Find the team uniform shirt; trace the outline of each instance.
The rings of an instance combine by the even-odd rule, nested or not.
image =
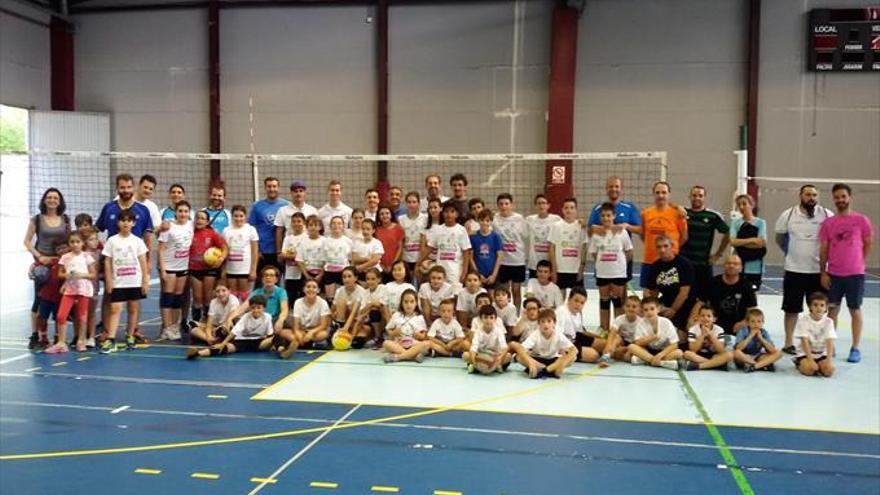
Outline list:
[[[226,269],[227,273],[237,275],[244,275],[250,273],[252,260],[251,245],[252,242],[259,242],[262,251],[262,244],[259,234],[255,227],[249,224],[246,224],[241,227],[230,226],[223,233],[224,238],[229,248],[228,255],[226,259]]]
[[[529,235],[528,225],[520,213],[512,213],[509,217],[505,217],[499,214],[495,215],[492,225],[494,231],[500,235],[502,240],[503,254],[501,264],[505,266],[522,266],[526,265],[526,245]]]
[[[420,332],[427,331],[427,325],[422,315],[418,314],[407,316],[400,312],[395,312],[386,325],[386,330],[400,329],[400,335],[395,340],[402,346],[406,348],[412,346],[415,341],[415,335]]]
[[[800,206],[794,206],[782,212],[775,225],[775,233],[788,235],[787,250],[784,263],[784,270],[789,272],[813,274],[820,272],[819,265],[819,233],[821,224],[829,218],[833,217],[833,213],[820,205],[816,205],[813,218],[808,217],[806,213],[802,212]]]
[[[766,222],[763,218],[754,217],[750,222],[745,222],[742,217],[732,218],[730,224],[730,232],[731,238],[737,238],[737,234],[742,226],[747,223],[756,227],[758,232],[758,237],[764,239],[766,245],[767,238]],[[750,274],[763,274],[763,259],[743,261],[743,273]]]
[[[426,195],[420,199],[420,212],[427,215],[428,207],[428,203],[429,199]],[[439,198],[440,200],[440,204],[442,205],[447,202],[450,198],[441,194]]]
[[[296,261],[304,264],[306,270],[312,273],[316,273],[323,268],[325,263],[324,252],[324,237],[319,237],[314,239],[307,237],[300,241],[296,254]]]
[[[826,339],[837,339],[837,335],[834,326],[833,320],[825,314],[819,321],[814,320],[811,315],[808,313],[799,317],[794,329],[794,339],[800,343],[800,339],[807,338],[810,345],[811,352],[814,357],[827,356]],[[799,343],[796,347],[798,357],[806,356],[801,345]]]
[[[503,258],[503,244],[500,236],[496,231],[491,231],[487,236],[479,232],[469,236],[473,252],[474,262],[480,275],[487,277],[491,276],[495,265],[496,259],[500,252]]]
[[[473,317],[471,321],[470,330],[475,333],[481,332],[482,324],[481,318],[478,314],[477,316]],[[507,331],[500,319],[496,317],[494,325],[494,330],[502,333],[502,335],[506,335]]]
[[[657,339],[648,344],[648,348],[653,351],[659,351],[672,344],[677,344],[679,340],[676,328],[670,320],[661,316],[657,316]],[[636,340],[646,337],[653,334],[651,323],[647,319],[643,318],[636,327]]]
[[[408,289],[412,290],[418,294],[418,291],[412,284],[407,282],[399,283],[395,281],[392,281],[384,284],[384,288],[386,299],[384,303],[392,313],[398,310],[402,293]]]
[[[673,252],[677,254],[680,248],[682,234],[687,233],[688,225],[686,219],[681,217],[678,209],[668,206],[661,210],[652,206],[642,211],[642,216],[644,247],[644,262],[650,264],[658,260],[659,256],[656,250],[656,238],[660,235],[664,235],[671,239]]]
[[[397,223],[391,223],[389,227],[378,227],[375,232],[374,236],[376,240],[380,241],[383,247],[383,253],[380,259],[380,268],[384,271],[390,272],[392,264],[398,256],[402,241],[405,235],[403,230]]]
[[[331,312],[327,301],[321,297],[317,297],[314,303],[309,305],[305,297],[296,300],[293,307],[293,316],[295,321],[299,320],[301,329],[308,329],[316,327],[321,323],[321,319],[325,316],[330,316]]]
[[[274,286],[271,294],[266,293],[265,286],[254,290],[251,293],[251,297],[257,295],[263,295],[267,301],[265,311],[271,315],[272,321],[276,321],[280,317],[281,311],[281,302],[287,303],[288,299],[286,291],[282,288],[277,286]]]
[[[385,304],[388,298],[386,290],[384,285],[380,284],[373,289],[366,287],[363,302],[365,304],[377,303],[381,304]]]
[[[697,339],[701,333],[701,328],[699,324],[694,324],[688,331],[688,342],[691,343],[697,340]],[[724,329],[714,323],[709,333],[715,336],[719,340],[723,339]],[[715,352],[710,340],[707,336],[703,341],[701,350]]]
[[[469,235],[472,235],[476,233],[480,230],[480,226],[478,221],[472,218],[470,218],[463,224],[465,228]]]
[[[670,309],[683,286],[693,287],[693,268],[689,261],[680,256],[676,256],[670,261],[663,261],[658,259],[651,265],[645,287],[650,290],[659,292],[659,300],[662,305]],[[684,311],[688,309],[683,306],[678,312]],[[688,299],[692,299],[693,294],[689,294]]]
[[[109,238],[103,248],[102,255],[111,258],[113,289],[132,288],[141,288],[143,275],[139,261],[139,256],[145,256],[148,251],[143,240],[133,234],[124,237],[118,234]]]
[[[362,238],[353,240],[352,245],[352,254],[357,254],[364,258],[369,258],[377,254],[381,257],[385,252],[384,246],[380,240],[374,238],[367,242]],[[378,264],[374,266],[380,270],[382,270],[381,264]]]
[[[490,352],[495,355],[508,350],[505,333],[496,325],[491,332],[487,333],[480,326],[473,330],[473,338],[470,349],[470,353],[486,352]]]
[[[463,226],[457,224],[451,227],[444,225],[437,225],[430,234],[428,238],[428,246],[437,249],[437,264],[445,268],[447,281],[454,283],[458,283],[460,279],[462,267],[462,260],[464,256],[464,252],[471,249],[471,243],[466,231]]]
[[[418,295],[419,295],[420,299],[428,299],[431,305],[432,314],[439,314],[439,305],[443,300],[454,297],[456,293],[455,287],[448,282],[444,282],[442,286],[436,291],[432,288],[429,282],[425,282],[421,284]]]
[[[760,342],[757,338],[753,338],[741,351],[746,354],[753,356],[755,356],[762,352],[766,351]],[[746,327],[739,330],[736,335],[735,345],[738,345],[748,338],[750,331],[748,327]],[[760,332],[763,339],[769,343],[774,344],[768,332],[762,328]]]
[[[285,201],[285,204],[278,209],[273,219],[273,227],[280,227],[284,228],[285,235],[290,233],[292,229],[291,225],[292,217],[295,213],[302,213],[306,220],[309,216],[318,215],[318,210],[313,206],[307,203],[303,203],[303,205],[299,207],[292,203]]]
[[[544,218],[540,218],[536,213],[525,218],[528,230],[528,261],[527,265],[529,269],[536,270],[538,261],[549,260],[549,255],[550,243],[548,239],[550,230],[552,226],[560,221],[562,218],[555,214],[549,214]]]
[[[422,232],[425,237],[425,242],[429,249],[429,259],[436,262],[437,258],[437,248],[431,245],[431,241],[432,237],[436,234],[439,228],[443,226],[443,224],[434,223],[436,224],[432,224],[430,228],[427,228]],[[448,279],[448,272],[447,277]]]
[[[95,226],[98,231],[106,231],[109,238],[110,237],[118,234],[118,217],[122,210],[117,201],[114,200],[104,205],[96,222]],[[132,228],[131,233],[137,237],[143,238],[146,233],[154,231],[154,226],[152,220],[152,215],[149,209],[143,204],[135,201],[130,209],[135,216],[135,220]]]
[[[466,337],[461,326],[454,317],[448,324],[439,318],[434,320],[427,334],[429,338],[436,338],[445,343],[448,343],[455,339],[462,339]]]
[[[329,231],[331,221],[333,217],[338,216],[342,217],[345,225],[349,225],[353,209],[341,201],[336,207],[332,206],[328,203],[323,206],[318,210],[317,214],[324,225],[324,230]]]
[[[178,272],[188,270],[190,251],[194,235],[194,230],[192,224],[188,223],[182,225],[175,222],[173,222],[168,229],[160,233],[158,237],[159,242],[165,245],[163,260],[165,270]]]
[[[740,277],[736,284],[730,285],[724,282],[723,275],[718,275],[713,278],[709,288],[709,301],[717,316],[717,323],[729,333],[733,333],[733,326],[744,319],[749,308],[757,307],[757,300],[755,292],[750,284],[744,277]]]
[[[523,347],[528,351],[529,355],[543,359],[555,359],[574,345],[561,331],[555,330],[549,338],[545,337],[541,331],[534,332],[522,343]]]
[[[355,284],[352,290],[350,291],[344,286],[337,287],[333,300],[333,305],[341,304],[345,304],[345,307],[350,310],[355,303],[361,303],[366,300],[367,292],[362,286]]]
[[[227,301],[225,304],[218,298],[213,298],[209,305],[208,314],[208,318],[212,325],[217,326],[222,324],[227,318],[230,313],[240,305],[240,301],[235,295],[229,294]]]
[[[209,207],[206,207],[202,209],[208,213],[209,223],[209,227],[219,233],[222,233],[225,229],[231,225],[231,215],[230,210],[224,208],[222,209],[213,209]]]
[[[870,220],[861,213],[852,212],[846,215],[838,215],[825,220],[820,227],[819,236],[820,241],[828,243],[828,257],[827,270],[830,275],[841,277],[856,275],[863,275],[865,271],[865,262],[863,252],[863,241],[872,238],[873,234]]]
[[[562,305],[555,309],[556,319],[556,326],[569,340],[574,341],[577,333],[585,330],[582,312],[572,313],[569,309],[567,305]]]
[[[483,288],[481,287],[474,293],[469,292],[466,287],[462,287],[457,294],[456,307],[456,311],[465,312],[471,315],[476,314],[476,306],[475,299],[479,294],[488,292]]]
[[[421,236],[424,232],[427,219],[426,215],[421,213],[415,218],[411,218],[407,215],[397,217],[399,225],[404,229],[404,242],[402,259],[408,263],[414,263],[418,261],[420,255],[421,243]]]
[[[308,238],[307,234],[304,232],[298,235],[291,233],[285,236],[282,245],[282,253],[289,253],[291,252],[298,253],[302,242]],[[290,258],[285,258],[285,279],[290,280],[299,280],[302,276],[301,270],[298,265],[296,260],[297,256]]]
[[[216,268],[212,267],[205,263],[204,258],[204,253],[209,249],[213,247],[222,248],[225,244],[224,238],[216,231],[210,228],[204,228],[194,230],[189,256],[189,269],[194,270],[206,270]]]
[[[528,280],[526,294],[535,297],[539,302],[542,309],[555,309],[564,303],[563,295],[557,284],[550,281],[546,285],[542,285],[535,277]]]
[[[688,238],[686,243],[681,246],[680,254],[696,265],[708,265],[716,230],[721,234],[728,234],[729,228],[722,215],[714,210],[705,208],[701,210],[685,209],[688,213],[687,226]]]
[[[64,267],[67,274],[88,274],[90,265],[95,263],[95,259],[87,252],[83,251],[79,254],[69,252],[62,255],[59,261],[59,265]],[[71,280],[68,278],[64,283],[61,289],[62,295],[77,296],[82,296],[91,298],[94,294],[94,285],[91,279],[81,279]]]
[[[636,341],[636,330],[642,319],[640,316],[636,316],[635,320],[630,321],[625,314],[621,314],[613,319],[610,326],[612,329],[616,329],[623,343],[630,344]]]
[[[160,220],[163,222],[167,221],[173,223],[176,218],[176,213],[174,207],[170,206],[162,209],[160,213]],[[190,210],[189,217],[189,221],[192,222],[193,220],[194,214],[192,210]],[[156,226],[154,223],[154,229]]]
[[[614,205],[615,213],[614,224],[619,224],[626,223],[633,226],[642,226],[642,220],[640,212],[637,206],[632,203],[624,201],[619,201]],[[601,215],[601,203],[597,203],[593,208],[590,214],[588,221],[589,226],[602,226]]]
[[[495,307],[497,315],[496,319],[501,321],[505,327],[514,327],[516,324],[518,318],[517,313],[517,309],[512,303],[508,303],[504,308],[500,308],[495,304],[493,302],[493,306]]]
[[[626,278],[627,274],[627,266],[626,251],[631,251],[633,247],[630,237],[627,232],[623,231],[615,233],[607,230],[604,235],[592,235],[589,246],[589,253],[596,255],[595,266],[596,277],[603,279],[617,279]]]
[[[236,340],[250,340],[263,339],[274,334],[274,330],[271,316],[266,312],[258,319],[253,317],[251,312],[247,312],[234,325],[232,331]]]
[[[520,329],[519,341],[523,343],[527,339],[534,333],[539,332],[539,320],[534,320],[523,319]]]
[[[254,203],[249,213],[247,223],[255,228],[258,235],[260,253],[276,254],[275,235],[275,227],[278,214],[288,203],[286,199],[279,198],[273,201],[265,199],[260,200]],[[226,232],[225,229],[219,232]]]
[[[581,227],[580,223],[576,220],[570,223],[562,219],[551,227],[548,241],[553,244],[555,251],[556,268],[557,273],[577,273],[581,265],[580,263],[583,247],[587,239],[585,230]]]
[[[339,237],[326,237],[323,241],[323,253],[322,258],[324,262],[323,269],[327,272],[338,273],[351,264],[353,248],[353,242],[347,237],[341,236]]]

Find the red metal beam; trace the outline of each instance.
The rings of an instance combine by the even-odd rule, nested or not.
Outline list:
[[[209,83],[209,143],[211,153],[221,153],[220,130],[220,43],[219,38],[220,28],[219,1],[211,0],[208,6],[208,15]],[[219,160],[211,160],[210,175],[212,183],[218,182],[221,176],[221,172]]]
[[[376,6],[376,44],[377,96],[377,154],[384,154],[388,153],[388,21],[389,15],[388,0],[378,0]],[[387,163],[383,161],[377,164],[377,188],[381,198],[385,201],[389,189]]]
[[[756,176],[757,155],[756,148],[758,129],[758,107],[760,43],[761,0],[749,0],[748,64],[747,105],[747,149],[748,155],[747,172],[750,177]],[[747,187],[748,193],[757,200],[758,189],[755,180],[749,179]]]
[[[577,39],[578,35],[578,10],[558,4],[553,8],[552,21],[548,116],[547,133],[547,153],[567,153],[573,151],[573,134]],[[570,161],[548,161],[545,165],[545,191],[551,203],[551,209],[557,212],[561,209],[562,199],[573,194],[572,175],[572,166]]]
[[[68,24],[64,20],[52,16],[50,23],[51,106],[52,110],[73,111],[75,107],[74,62],[74,48],[73,35]]]

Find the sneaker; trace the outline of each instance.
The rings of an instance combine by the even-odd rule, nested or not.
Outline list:
[[[679,368],[679,364],[677,360],[664,360],[660,362],[660,366],[667,369],[674,370],[678,370]]]
[[[861,358],[861,354],[859,349],[854,347],[850,349],[850,353],[846,361],[852,363],[856,363],[860,362]]]
[[[182,338],[179,326],[175,325],[171,325],[173,326],[168,327],[166,335],[168,340],[175,341],[180,341]]]
[[[76,351],[80,353],[85,352],[87,351],[87,347],[84,341],[79,341],[76,346]]]
[[[199,357],[199,349],[195,347],[190,347],[187,349],[186,358],[187,360],[191,360],[195,359]]]
[[[469,363],[466,368],[468,373],[470,374],[474,374],[476,371],[474,365]]]
[[[51,345],[47,339],[43,338],[44,339],[40,339],[36,347],[37,352],[38,351],[43,351],[51,346]]]
[[[149,341],[146,336],[145,337],[142,333],[141,334],[139,329],[136,329],[134,334],[133,336],[135,345],[136,344],[147,344],[150,342]]]
[[[170,327],[166,327],[161,329],[156,341],[159,342],[165,341],[170,339],[168,335]]]
[[[37,350],[37,348],[39,344],[39,338],[37,334],[36,333],[32,333],[29,338],[28,343],[28,349],[34,351],[32,350]]]
[[[603,354],[600,358],[598,364],[600,368],[605,368],[609,367],[612,363],[612,358],[608,355]]]
[[[782,351],[787,354],[794,355],[796,354],[796,349],[794,345],[790,345],[782,348]]]
[[[389,353],[383,356],[383,362],[388,363],[393,363],[398,361],[398,355]]]
[[[644,365],[645,363],[643,360],[636,356],[632,356],[630,361],[632,365]]]
[[[550,372],[545,368],[543,369],[542,369],[539,375],[539,377],[543,378],[547,378],[560,379],[561,377],[552,372]]]
[[[94,349],[96,346],[96,342],[94,337],[90,337],[92,338],[87,338],[85,344],[88,349]]]
[[[758,371],[773,372],[775,372],[776,371],[775,364],[772,363],[762,368],[758,369]]]
[[[743,365],[743,371],[746,373],[750,373],[754,371],[755,371],[755,369],[754,365],[747,363]]]
[[[64,343],[59,343],[54,345],[53,345],[45,350],[44,353],[49,354],[60,354],[69,352],[68,346]]]
[[[104,354],[108,354],[116,351],[115,340],[107,338],[103,340],[100,345],[99,349],[99,353]]]
[[[137,342],[137,335],[128,335],[126,338],[125,349],[128,351],[132,351],[136,348]]]
[[[681,363],[684,368],[688,371],[691,371],[700,370],[699,365],[700,364],[690,361],[686,361],[685,363]]]

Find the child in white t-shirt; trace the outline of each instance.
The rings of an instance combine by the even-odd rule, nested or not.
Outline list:
[[[255,227],[247,223],[247,212],[244,206],[236,205],[231,209],[232,217],[232,225],[223,230],[223,235],[229,247],[229,251],[223,270],[229,285],[229,290],[241,300],[246,299],[249,294],[252,284],[256,279],[259,254],[259,236]]]
[[[385,325],[392,316],[385,303],[387,300],[387,294],[384,287],[381,283],[381,274],[378,268],[372,268],[366,273],[365,292],[359,312],[359,320],[361,323],[361,335],[372,335],[375,339],[375,344],[378,346],[382,338]]]
[[[458,291],[456,306],[457,317],[460,324],[464,327],[468,325],[472,318],[476,316],[477,309],[475,302],[476,297],[482,293],[486,293],[486,289],[482,287],[479,275],[474,272],[470,272],[466,277],[464,287]]]
[[[188,268],[190,253],[193,237],[193,226],[189,219],[190,213],[190,204],[185,201],[181,201],[174,205],[175,220],[158,236],[158,265],[161,282],[161,290],[159,303],[162,325],[158,340],[177,340],[181,339],[179,323],[184,300],[184,293],[188,279]]]
[[[208,357],[239,352],[249,352],[266,351],[272,346],[274,331],[272,318],[265,310],[267,302],[264,295],[254,295],[248,302],[248,310],[234,325],[221,341],[206,348],[189,347],[186,355],[187,359],[195,359],[201,357]]]
[[[363,328],[357,316],[363,303],[366,299],[367,291],[357,283],[357,275],[354,267],[346,267],[342,272],[342,285],[336,289],[332,304],[334,320],[333,325],[337,332],[345,333],[352,336],[351,343],[352,348],[358,349],[363,347],[369,337],[370,331]]]
[[[635,365],[644,364],[676,370],[678,369],[678,361],[682,356],[682,352],[678,347],[679,338],[675,327],[669,319],[659,316],[659,304],[656,298],[646,297],[641,301],[643,317],[636,330],[636,341],[628,347],[632,355],[631,363]]]
[[[381,271],[380,261],[384,252],[384,247],[380,240],[373,237],[375,230],[375,222],[370,219],[365,219],[362,223],[361,229],[362,237],[354,239],[352,245],[352,263],[360,274],[365,277],[366,273],[372,268],[376,268]]]
[[[510,294],[507,288],[503,287],[498,287],[493,291],[494,305],[496,311],[498,320],[502,322],[506,334],[512,334],[513,329],[517,322],[517,309],[510,301]]]
[[[536,278],[530,278],[527,285],[526,297],[535,297],[539,302],[542,309],[555,309],[564,303],[563,295],[559,287],[551,280],[552,274],[552,264],[547,260],[542,260],[537,263],[536,270]]]
[[[618,316],[611,322],[606,344],[603,350],[603,354],[599,362],[599,367],[609,367],[613,360],[631,362],[631,355],[628,347],[636,341],[636,330],[642,319],[638,314],[641,304],[640,299],[634,295],[627,297],[623,306],[624,313]]]
[[[479,314],[479,324],[473,331],[473,336],[469,350],[463,353],[462,359],[466,362],[469,374],[478,371],[476,364],[479,354],[491,357],[493,364],[487,368],[488,373],[494,371],[501,372],[506,371],[512,358],[503,331],[496,323],[496,310],[492,305],[487,304],[480,307]]]
[[[350,265],[353,260],[353,241],[344,235],[344,221],[342,216],[334,216],[330,222],[330,235],[323,239],[323,258],[324,262],[322,282],[325,297],[329,298],[335,295],[336,287],[342,283],[342,272],[344,268]]]
[[[427,247],[436,249],[437,265],[444,268],[447,280],[451,285],[461,286],[469,265],[471,253],[471,245],[469,237],[465,228],[457,223],[458,212],[453,204],[447,204],[442,208],[444,224],[433,229],[427,240]]]
[[[387,354],[382,359],[387,363],[410,360],[418,362],[422,362],[424,354],[431,348],[430,342],[426,341],[426,335],[427,327],[424,319],[418,310],[418,300],[416,292],[412,290],[405,290],[401,297],[399,310],[394,313],[386,325],[386,338],[383,344],[383,348]]]
[[[570,366],[577,358],[577,351],[573,343],[562,334],[556,327],[556,313],[550,309],[542,309],[538,316],[539,330],[533,333],[523,342],[510,342],[510,348],[515,354],[518,362],[523,365],[530,378],[541,378],[546,377],[561,378],[566,367]]]
[[[291,229],[286,234],[283,239],[281,249],[278,255],[278,259],[279,263],[283,263],[285,268],[284,275],[284,286],[288,296],[288,301],[295,301],[301,297],[303,284],[302,271],[296,260],[297,255],[301,243],[309,237],[305,230],[305,216],[300,212],[295,212],[291,217],[290,223]]]
[[[240,305],[240,300],[223,284],[219,283],[215,285],[214,296],[209,305],[208,316],[204,323],[199,323],[196,327],[191,330],[191,337],[202,341],[210,345],[220,342],[225,338],[230,329],[224,325],[228,316]]]
[[[304,296],[294,303],[292,314],[293,320],[293,332],[299,347],[307,347],[312,346],[325,348],[329,336],[331,313],[329,306],[325,299],[319,296],[317,284],[313,281],[304,285]]]
[[[118,216],[117,223],[119,230],[117,234],[109,238],[103,248],[105,280],[105,291],[111,300],[110,311],[99,352],[105,354],[115,351],[115,338],[119,324],[122,307],[126,306],[128,316],[126,328],[126,349],[135,350],[135,339],[134,334],[138,321],[140,310],[140,300],[146,297],[149,289],[149,272],[146,259],[147,249],[143,240],[131,233],[136,217],[130,210],[124,210]]]
[[[614,224],[616,215],[615,206],[611,203],[605,202],[600,207],[600,215],[604,234],[592,234],[588,251],[595,263],[595,276],[600,295],[600,324],[603,329],[609,329],[610,309],[613,304],[615,316],[619,316],[621,311],[623,297],[626,293],[627,275],[627,262],[632,259],[633,247],[631,239],[627,230]]]
[[[94,291],[93,281],[97,278],[97,262],[89,253],[84,250],[85,244],[81,235],[73,231],[68,237],[68,244],[70,251],[62,255],[59,262],[58,274],[59,278],[65,281],[61,289],[61,299],[56,317],[56,328],[57,342],[43,352],[50,354],[69,352],[66,341],[66,324],[71,310],[76,307],[75,329],[76,333],[76,351],[81,352],[86,352],[86,329],[88,322],[89,305]]]
[[[384,287],[386,297],[385,304],[390,315],[397,311],[401,295],[405,290],[410,289],[416,292],[416,289],[409,281],[411,277],[408,271],[406,262],[402,260],[398,260],[391,265],[391,274],[392,280],[385,284]]]
[[[484,292],[477,295],[475,299],[476,314],[470,322],[470,325],[465,330],[465,334],[469,341],[473,341],[475,333],[481,328],[482,322],[478,311],[484,306],[488,305],[494,307],[492,304],[492,299],[488,292]],[[502,334],[506,334],[506,330],[502,322],[497,317],[497,311],[494,320],[494,325]]]
[[[440,303],[440,314],[439,318],[435,319],[430,328],[427,335],[430,340],[431,348],[435,354],[446,356],[454,356],[459,355],[465,351],[470,347],[470,343],[466,339],[462,327],[454,317],[455,301],[451,299],[446,299]]]
[[[834,353],[834,341],[837,337],[833,322],[827,314],[828,298],[824,293],[817,292],[810,295],[808,299],[809,314],[801,316],[796,323],[794,330],[794,338],[800,340],[795,361],[800,373],[807,376],[814,376],[818,374],[830,378],[834,372],[832,357]]]
[[[719,368],[727,371],[728,364],[732,359],[732,353],[725,350],[724,329],[715,324],[715,319],[714,309],[708,305],[703,305],[698,312],[698,322],[688,330],[688,350],[683,353],[683,358],[687,363],[687,371],[706,369]]]
[[[524,300],[522,313],[512,331],[507,337],[511,340],[516,340],[523,343],[532,333],[538,331],[539,327],[539,314],[542,308],[540,302],[535,297],[528,297]]]
[[[455,289],[451,284],[447,282],[445,269],[440,264],[431,267],[428,274],[428,282],[422,283],[418,293],[420,301],[422,314],[425,318],[427,324],[432,324],[434,319],[439,318],[439,306],[441,301],[450,298],[455,297]]]
[[[322,221],[318,217],[313,215],[306,219],[307,238],[301,240],[296,251],[296,255],[295,259],[300,269],[303,280],[303,284],[308,280],[316,280],[320,286],[323,279],[325,260],[324,246],[323,245],[325,239],[321,236],[321,231],[323,227]]]
[[[583,309],[587,300],[587,292],[583,287],[575,286],[569,292],[569,297],[565,304],[558,307],[555,311],[557,326],[567,338],[573,342],[578,351],[578,359],[583,362],[594,363],[599,360],[600,354],[605,345],[605,340],[593,334],[587,332],[583,316]]]

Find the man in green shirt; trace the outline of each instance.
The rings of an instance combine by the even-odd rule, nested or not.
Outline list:
[[[697,185],[691,188],[690,193],[691,208],[686,208],[688,216],[688,238],[681,248],[679,253],[690,261],[694,269],[694,285],[691,292],[698,300],[708,296],[708,290],[714,274],[712,266],[721,258],[729,243],[729,228],[722,215],[714,210],[705,207],[706,191],[704,187]],[[710,255],[714,241],[716,231],[723,236],[715,253]]]

